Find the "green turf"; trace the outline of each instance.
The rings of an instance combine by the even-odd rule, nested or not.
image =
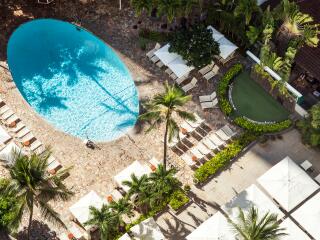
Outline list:
[[[243,72],[236,78],[233,84],[232,95],[233,102],[236,108],[236,116],[245,116],[253,120],[262,122],[267,121],[280,121],[288,119],[289,112],[279,103],[255,81],[251,79],[248,72]]]

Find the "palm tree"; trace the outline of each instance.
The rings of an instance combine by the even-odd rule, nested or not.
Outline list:
[[[156,198],[161,201],[162,200],[169,195],[180,186],[180,182],[178,181],[174,175],[176,171],[177,170],[173,169],[166,170],[162,164],[160,164],[156,170],[156,171],[151,173],[149,178],[152,191],[156,193],[157,194]]]
[[[167,140],[171,141],[174,136],[178,136],[179,128],[173,116],[175,112],[180,118],[195,121],[195,117],[193,113],[182,110],[182,108],[187,102],[191,100],[191,96],[187,96],[178,88],[173,85],[169,85],[166,82],[165,87],[165,92],[157,95],[145,105],[147,112],[139,116],[140,120],[144,120],[151,121],[151,125],[147,131],[147,132],[157,127],[160,123],[165,122],[164,146],[164,150],[163,161],[164,168],[166,168],[167,152]]]
[[[161,16],[167,15],[166,16],[168,21],[170,24],[173,20],[173,19],[180,16],[182,12],[182,4],[181,0],[158,0],[156,1],[157,5],[158,15]]]
[[[133,8],[135,9],[136,15],[140,16],[142,12],[145,11],[146,11],[149,15],[154,5],[154,1],[150,0],[132,0],[130,1]]]
[[[239,235],[239,240],[278,240],[282,237],[287,235],[284,228],[280,228],[276,214],[267,213],[260,217],[256,208],[252,207],[246,216],[241,208],[239,208],[238,222],[236,223],[229,219],[228,219],[231,224],[235,230]]]
[[[119,221],[120,225],[123,225],[123,217],[124,215],[131,216],[132,214],[132,206],[130,202],[129,202],[127,198],[121,198],[121,199],[116,202],[117,201],[112,201],[108,206],[110,210],[114,213],[114,216],[118,218],[118,223]]]
[[[252,17],[253,14],[261,11],[260,7],[257,5],[257,1],[255,0],[239,0],[236,7],[235,6],[234,12],[235,16],[244,16],[245,21],[245,25],[248,26],[250,24]]]
[[[129,187],[128,196],[129,197],[130,197],[135,194],[139,196],[144,194],[147,189],[149,185],[149,180],[147,175],[146,174],[142,175],[139,179],[135,174],[132,174],[131,177],[131,181],[124,181],[123,184],[124,185]]]
[[[5,190],[7,194],[14,194],[14,195],[19,203],[19,218],[21,218],[24,212],[28,210],[29,214],[28,239],[30,239],[31,225],[33,219],[34,205],[38,207],[43,217],[48,220],[65,228],[65,225],[59,217],[58,213],[52,209],[48,202],[50,200],[60,200],[64,201],[69,200],[73,194],[62,182],[62,177],[67,173],[69,169],[59,171],[54,175],[48,175],[47,172],[48,163],[47,161],[51,153],[47,150],[44,154],[38,155],[33,153],[31,156],[26,156],[16,152],[14,160],[12,165],[8,166],[10,174],[10,182]]]
[[[90,226],[96,226],[99,230],[100,234],[100,238],[104,240],[113,239],[118,232],[120,223],[119,220],[118,216],[115,215],[114,212],[110,211],[109,207],[107,205],[103,205],[100,210],[96,208],[91,206],[90,209],[90,219],[83,225]]]

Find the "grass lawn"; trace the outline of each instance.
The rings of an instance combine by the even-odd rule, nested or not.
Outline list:
[[[244,71],[234,80],[232,92],[232,96],[233,102],[237,110],[235,114],[238,116],[245,116],[253,120],[262,122],[267,121],[280,121],[285,120],[289,117],[289,112],[260,86],[260,85],[250,78],[249,72]]]

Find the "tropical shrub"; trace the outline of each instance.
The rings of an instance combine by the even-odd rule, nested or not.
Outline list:
[[[1,179],[0,180],[0,230],[4,230],[8,231],[11,230],[15,230],[18,226],[19,220],[18,213],[19,215],[18,208],[18,203],[15,197],[4,193],[5,188],[9,185],[9,180],[3,178]]]
[[[244,133],[225,148],[218,153],[212,158],[208,161],[206,162],[196,170],[195,171],[194,177],[195,181],[200,183],[204,182],[211,176],[215,174],[228,164],[230,161],[240,154],[243,149],[253,141],[256,140],[257,136],[256,134],[247,132],[248,133]]]
[[[228,89],[229,85],[236,75],[238,75],[243,69],[243,65],[239,63],[232,66],[219,81],[218,84],[218,88],[217,93],[219,100],[219,105],[221,109],[227,116],[230,115],[233,109],[228,99]]]
[[[272,123],[264,123],[266,124],[252,122],[247,119],[243,117],[238,117],[234,119],[234,122],[239,126],[249,131],[258,133],[260,134],[274,132],[278,132],[288,128],[292,125],[292,121],[288,119],[280,122]]]
[[[196,25],[189,29],[183,28],[179,30],[174,33],[170,42],[170,46],[169,51],[177,53],[183,57],[183,59],[187,61],[188,65],[193,66],[197,68],[201,68],[211,63],[215,55],[219,55],[220,52],[219,45],[212,37],[212,31],[206,28],[206,26],[201,24],[202,25]]]
[[[182,190],[177,190],[171,195],[170,199],[169,204],[172,209],[176,211],[189,202],[190,199],[189,198]]]
[[[314,147],[319,146],[320,146],[320,103],[318,103],[311,108],[310,113],[310,117],[303,120],[297,122],[297,126],[301,133],[303,142],[304,142]]]
[[[142,28],[139,32],[139,37],[150,41],[155,42],[163,43],[168,41],[170,37],[170,34],[168,33],[155,31],[149,30],[151,29]]]

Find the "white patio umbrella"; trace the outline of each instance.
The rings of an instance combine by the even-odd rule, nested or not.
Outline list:
[[[287,235],[282,237],[281,240],[311,240],[306,233],[301,230],[290,218],[288,218],[284,220],[280,225],[281,228],[285,228],[285,231],[283,231],[289,235]]]
[[[248,212],[252,207],[258,208],[259,216],[262,216],[268,212],[273,213],[278,215],[278,220],[284,216],[284,213],[280,211],[278,207],[255,185],[253,183],[252,185],[240,193],[229,202],[222,206],[222,209],[228,214],[230,218],[236,220],[239,214],[239,206],[244,212]]]
[[[292,214],[293,218],[315,239],[318,240],[320,239],[320,192],[319,192],[300,207],[295,211]],[[301,239],[299,238],[295,238],[299,240]]]
[[[161,48],[157,50],[154,54],[162,61],[164,65],[167,65],[174,60],[180,56],[178,54],[169,52],[169,50],[170,44],[166,44]]]
[[[7,142],[12,138],[2,126],[0,126],[0,142],[1,144],[5,144]]]
[[[87,222],[90,218],[90,207],[92,206],[96,208],[101,209],[102,205],[107,203],[103,200],[103,199],[99,197],[97,193],[94,191],[90,191],[87,195],[83,196],[80,200],[70,207],[69,209],[72,214],[78,221],[86,230],[90,230],[93,226],[84,226],[84,223]]]
[[[130,187],[123,185],[123,181],[130,181],[131,179],[131,175],[134,174],[138,177],[140,177],[145,174],[149,174],[151,171],[152,170],[143,165],[138,161],[134,161],[133,163],[119,173],[115,176],[114,175],[114,180],[118,186],[123,188],[126,191],[128,191]]]
[[[178,78],[179,78],[186,75],[190,73],[194,68],[193,66],[188,66],[186,62],[183,60],[181,56],[179,56],[174,60],[170,62],[167,66],[173,71]]]
[[[152,217],[150,218],[145,220],[131,228],[130,231],[134,237],[138,239],[151,240],[164,240],[165,238],[157,224]]]
[[[307,173],[303,170],[294,162],[289,158],[291,157],[286,157],[260,177],[257,180],[262,187],[287,211],[290,211],[314,192],[319,189],[319,185],[318,185],[309,177]]]

